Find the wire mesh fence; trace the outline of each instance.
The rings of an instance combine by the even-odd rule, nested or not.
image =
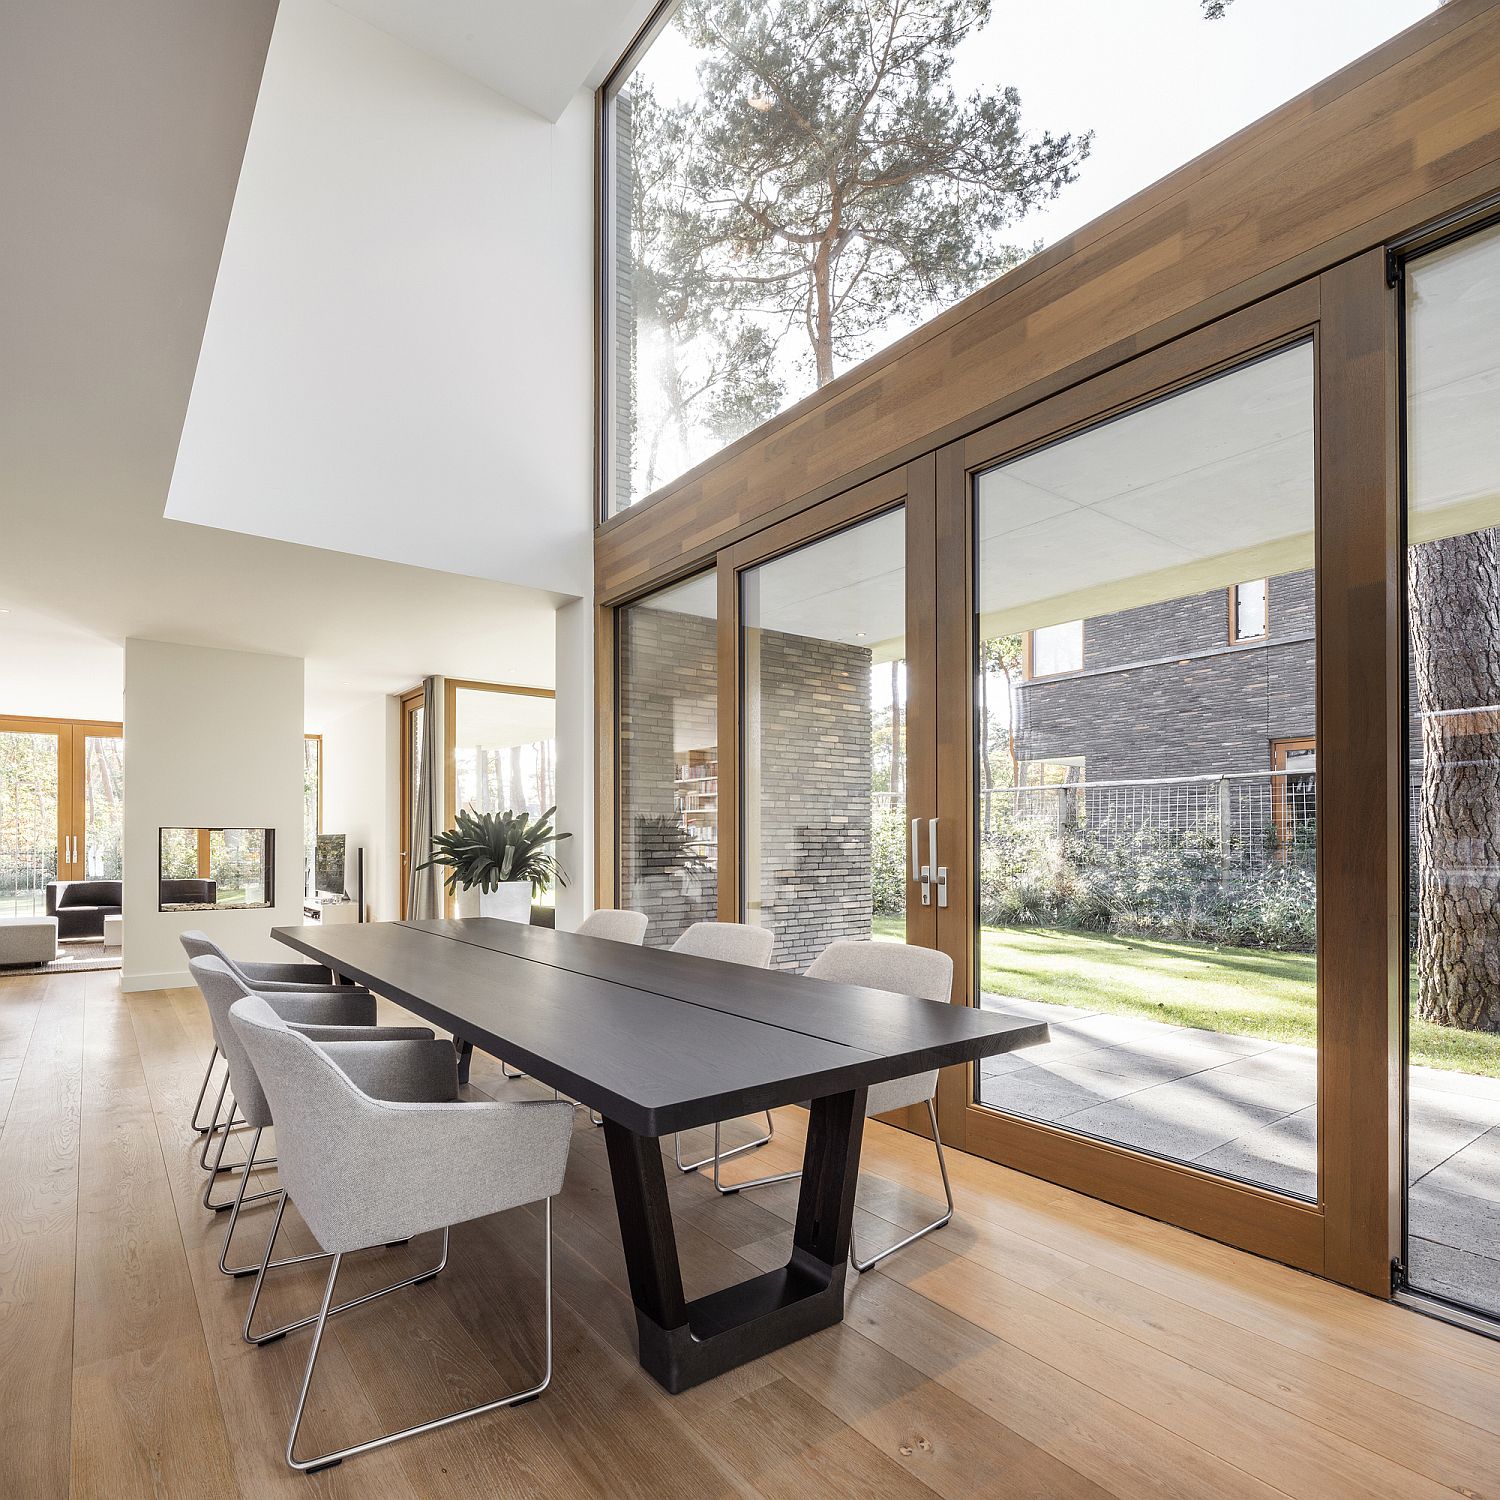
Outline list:
[[[1273,770],[1181,777],[1063,783],[991,789],[980,796],[981,837],[1001,835],[1007,824],[1028,824],[1087,835],[1089,844],[1101,850],[1140,843],[1143,836],[1168,837],[1216,852],[1243,871],[1291,861],[1309,868],[1315,863],[1316,771]]]

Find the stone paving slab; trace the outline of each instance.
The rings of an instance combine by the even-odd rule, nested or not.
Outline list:
[[[1317,1055],[1313,1048],[1015,998],[985,995],[985,1006],[1048,1021],[1052,1044],[987,1060],[981,1067],[980,1098],[987,1104],[1307,1198],[1317,1197]],[[1500,1079],[1416,1066],[1410,1070],[1408,1162],[1411,1277],[1413,1284],[1500,1315]]]

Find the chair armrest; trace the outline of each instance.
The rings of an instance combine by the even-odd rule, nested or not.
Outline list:
[[[291,983],[329,988],[334,982],[332,972],[325,966],[310,962],[244,961],[236,960],[235,965],[251,983],[253,988],[257,988],[263,983]]]
[[[265,992],[261,996],[283,1021],[308,1025],[320,1025],[373,1027],[376,1019],[376,999],[369,991],[349,986],[318,991],[286,992]]]
[[[427,1041],[435,1039],[435,1033],[429,1028],[418,1026],[352,1026],[295,1022],[288,1022],[290,1029],[300,1032],[321,1045],[328,1042]]]
[[[58,899],[59,887],[57,881],[48,881],[45,886],[45,911],[47,915],[56,916],[58,909]]]
[[[393,1038],[388,1033],[406,1028],[370,1028],[382,1034],[376,1039],[343,1040],[314,1037],[315,1041],[360,1090],[375,1100],[428,1103],[451,1102],[457,1099],[457,1056],[450,1041],[427,1034],[422,1038]]]

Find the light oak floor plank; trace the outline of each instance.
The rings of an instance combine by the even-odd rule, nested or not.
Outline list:
[[[201,1001],[192,990],[121,995],[114,973],[0,980],[0,1227],[0,1496],[389,1497],[508,1496],[971,1497],[1077,1500],[1459,1495],[1500,1500],[1500,1349],[1451,1328],[972,1158],[950,1156],[959,1213],[950,1228],[850,1282],[845,1323],[674,1399],[641,1373],[602,1137],[579,1112],[566,1188],[555,1209],[556,1376],[543,1399],[364,1457],[309,1479],[286,1470],[280,1453],[307,1350],[304,1334],[258,1350],[239,1337],[248,1286],[217,1271],[225,1219],[202,1209],[197,1137],[187,1122],[211,1041]],[[540,1212],[532,1207],[459,1228],[441,1277],[335,1321],[324,1349],[305,1439],[337,1444],[524,1383],[539,1362]],[[685,1283],[694,1296],[784,1259],[797,1199],[795,1183],[727,1198],[668,1168]],[[937,1186],[929,1143],[879,1125],[868,1129],[856,1229],[864,1246],[883,1244],[934,1215]],[[351,1293],[415,1272],[435,1252],[431,1238],[348,1259]],[[315,1308],[325,1270],[318,1264],[280,1272],[266,1297],[268,1319]],[[773,1144],[736,1164],[746,1175],[796,1166],[807,1117],[785,1110]],[[476,1056],[471,1093],[502,1098],[547,1096],[533,1081],[505,1082],[493,1060]],[[247,1211],[234,1253],[258,1254],[270,1213]],[[294,1208],[287,1214],[286,1249],[313,1248]],[[383,1001],[382,1021],[411,1019]]]

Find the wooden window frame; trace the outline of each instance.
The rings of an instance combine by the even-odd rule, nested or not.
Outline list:
[[[88,738],[123,738],[123,724],[111,721],[73,720],[21,715],[0,715],[0,731],[56,736],[58,744],[58,813],[56,878],[59,882],[86,879],[87,857],[87,783],[86,746]],[[77,859],[70,857],[76,849]]]
[[[1079,666],[1055,672],[1039,673],[1035,670],[1033,642],[1035,629],[1023,632],[1023,681],[1032,682],[1049,681],[1079,675],[1084,669],[1086,642],[1087,620],[1081,619],[1076,622],[1079,626]]]
[[[1291,832],[1288,813],[1285,777],[1273,777],[1271,785],[1272,799],[1272,817],[1279,847],[1285,848]],[[1285,771],[1288,753],[1310,750],[1317,752],[1317,736],[1293,736],[1271,740],[1271,766],[1273,771]]]
[[[1268,641],[1270,637],[1271,621],[1271,580],[1268,576],[1260,580],[1265,586],[1265,623],[1262,631],[1254,635],[1241,635],[1238,629],[1238,594],[1245,581],[1230,585],[1227,591],[1228,607],[1228,644]]]

